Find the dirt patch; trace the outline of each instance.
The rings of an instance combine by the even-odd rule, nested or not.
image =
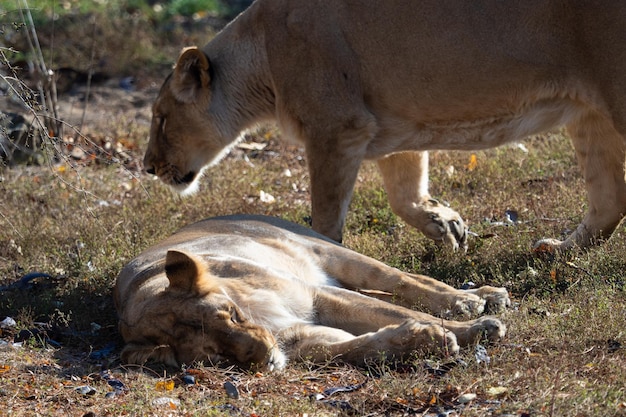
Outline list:
[[[61,122],[59,132],[42,133],[42,128],[35,120],[36,115],[41,115],[37,109],[27,108],[24,104],[7,93],[0,98],[0,114],[3,120],[3,129],[0,133],[1,156],[6,165],[55,163],[68,158],[85,162],[107,154],[123,161],[129,159],[128,153],[138,149],[142,144],[136,142],[135,138],[147,137],[151,115],[151,105],[158,92],[160,86],[157,81],[144,79],[138,80],[134,77],[120,77],[92,84],[86,83],[74,83],[68,86],[68,91],[58,95],[56,115]]]
[[[71,93],[65,94],[59,102],[59,112],[64,122],[73,127],[80,127],[104,133],[110,131],[122,121],[133,120],[140,125],[149,126],[151,115],[151,105],[158,92],[159,85],[153,81],[139,88],[135,86],[138,82],[132,77],[126,77],[109,80],[102,84],[89,88],[84,85],[76,86]]]

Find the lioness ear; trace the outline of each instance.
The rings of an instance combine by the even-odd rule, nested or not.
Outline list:
[[[210,83],[209,66],[210,66],[208,58],[203,52],[196,47],[190,47],[183,50],[175,66],[170,89],[178,101],[186,103],[191,103],[201,98],[205,89],[208,89]]]
[[[170,284],[169,288],[179,290],[185,292],[191,292],[195,293],[207,291],[210,287],[206,273],[206,268],[203,261],[195,256],[186,252],[177,250],[169,250],[166,255],[165,264],[165,272]]]

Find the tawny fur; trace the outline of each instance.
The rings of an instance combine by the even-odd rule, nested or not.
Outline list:
[[[464,320],[487,311],[502,311],[510,302],[506,289],[486,286],[472,291],[461,291],[428,277],[406,273],[349,250],[304,227],[274,218],[258,216],[230,216],[205,220],[185,227],[166,240],[146,250],[127,265],[118,276],[114,291],[121,333],[126,343],[121,356],[125,362],[142,363],[151,360],[173,365],[190,364],[196,361],[211,363],[224,362],[279,370],[290,360],[308,360],[317,361],[339,360],[357,364],[385,357],[398,360],[416,353],[455,354],[460,346],[469,345],[484,337],[494,342],[505,336],[505,326],[495,317],[483,317],[465,321],[448,320],[415,310],[419,309],[442,316],[461,316]],[[375,299],[358,291],[377,290]]]
[[[492,0],[360,1],[340,0],[258,0],[202,49],[190,48],[181,55],[172,76],[166,80],[155,103],[150,140],[144,161],[145,168],[179,190],[194,189],[204,167],[218,161],[243,130],[263,121],[277,121],[284,135],[304,145],[310,170],[313,229],[333,239],[340,241],[344,219],[360,164],[365,158],[378,161],[393,211],[432,238],[455,247],[467,245],[467,232],[460,215],[431,198],[428,191],[428,158],[424,151],[435,149],[477,150],[492,147],[564,125],[571,135],[587,186],[588,212],[578,228],[563,242],[551,238],[540,242],[555,248],[585,247],[611,235],[626,213],[626,1],[581,0],[516,0],[501,2]]]

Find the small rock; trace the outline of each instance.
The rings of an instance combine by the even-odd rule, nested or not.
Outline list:
[[[183,375],[182,380],[186,385],[195,385],[195,380],[194,376],[190,375]]]
[[[80,386],[75,389],[78,393],[86,396],[90,396],[95,394],[96,392],[95,388],[92,387],[87,385],[82,385],[84,386]]]
[[[465,404],[470,402],[476,399],[477,395],[474,393],[467,393],[462,395],[456,400],[461,404]]]
[[[86,158],[86,152],[82,149],[78,147],[74,147],[71,152],[70,155],[73,159],[78,160],[82,160]]]
[[[239,393],[237,388],[233,383],[229,381],[225,381],[224,384],[224,390],[225,388],[227,394],[230,398],[237,399],[239,398]]]
[[[475,348],[475,358],[478,364],[479,363],[484,362],[485,364],[489,364],[490,362],[490,358],[485,347],[479,344],[477,344]]]
[[[262,189],[260,192],[260,200],[261,202],[270,204],[275,202],[275,197],[270,194],[265,192]]]
[[[159,406],[168,405],[171,407],[173,406],[176,407],[180,405],[180,401],[177,399],[172,398],[168,397],[158,397],[160,398],[155,398],[152,402],[153,405]]]
[[[14,319],[10,317],[6,317],[5,319],[0,322],[0,328],[5,329],[11,328],[16,326],[17,324]]]
[[[506,210],[505,213],[505,217],[506,221],[512,224],[516,224],[518,221],[519,216],[517,211],[513,210]]]

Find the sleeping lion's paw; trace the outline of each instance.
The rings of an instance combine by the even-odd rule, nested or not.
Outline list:
[[[268,371],[278,371],[282,370],[285,366],[287,362],[287,357],[278,347],[274,347],[269,353],[267,360],[266,367]]]
[[[448,318],[461,317],[465,319],[478,316],[485,311],[486,300],[472,293],[461,292],[455,299],[452,310],[450,313]]]
[[[431,354],[442,355],[458,354],[459,348],[455,335],[441,326],[436,324],[426,324],[413,320],[408,320],[393,329],[393,336],[390,340],[397,350],[400,346],[402,350],[413,350]]]
[[[482,287],[466,290],[462,290],[467,294],[471,294],[477,296],[485,301],[485,312],[492,314],[497,314],[502,312],[511,305],[511,303],[508,292],[505,288],[488,286],[482,286]]]
[[[506,326],[498,319],[491,317],[483,317],[474,321],[469,330],[471,341],[470,343],[479,341],[486,338],[489,342],[496,342],[504,338],[506,334]]]

